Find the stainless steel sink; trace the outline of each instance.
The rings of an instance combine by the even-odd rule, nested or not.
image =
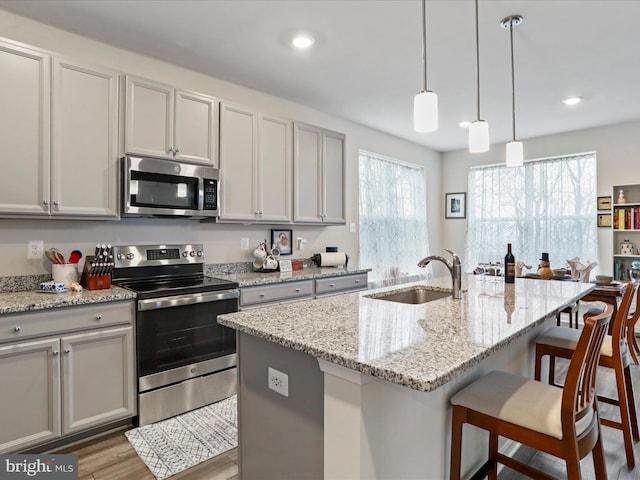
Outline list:
[[[423,287],[418,286],[407,290],[399,291],[394,291],[384,294],[368,296],[371,298],[409,304],[421,304],[451,296],[451,292],[436,291]]]

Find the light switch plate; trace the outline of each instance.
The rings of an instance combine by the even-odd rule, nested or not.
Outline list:
[[[350,233],[355,233],[356,231],[356,224],[354,223],[350,223],[349,225],[349,229]]]

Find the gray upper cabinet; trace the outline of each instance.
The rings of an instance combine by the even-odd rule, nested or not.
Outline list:
[[[217,166],[217,101],[214,97],[182,90],[150,80],[126,75],[125,86],[126,93],[125,108],[124,148],[126,153],[150,156],[159,158],[178,159],[194,163]]]
[[[345,224],[345,135],[310,125],[296,122],[294,126],[294,223],[304,223]]]
[[[118,214],[118,83],[119,75],[113,71],[92,67],[53,57],[51,196],[51,214],[65,216],[108,217],[116,218]]]
[[[0,181],[0,215],[24,217],[118,218],[117,181],[118,73],[53,57],[45,52],[10,42],[0,42],[0,102],[3,106],[3,114],[0,120],[0,133],[7,160]]]
[[[3,173],[0,177],[0,213],[29,216],[49,214],[50,192],[50,58],[46,53],[5,42],[0,42],[0,101],[3,110],[0,116],[0,131],[3,149]]]
[[[260,113],[249,108],[222,102],[220,106],[220,184],[221,208],[220,221],[261,223],[289,223],[291,219],[291,142],[292,123],[288,120]]]

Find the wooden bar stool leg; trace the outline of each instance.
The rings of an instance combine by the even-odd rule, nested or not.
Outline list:
[[[452,417],[451,453],[450,468],[450,480],[460,480],[461,476],[461,453],[462,429],[466,415],[466,409],[461,407],[453,406]]]
[[[488,474],[488,480],[497,480],[497,468],[498,464],[497,460],[498,448],[498,435],[491,432],[489,442],[489,460],[491,464]]]
[[[627,403],[629,407],[629,414],[633,439],[636,441],[640,440],[640,436],[638,428],[637,414],[635,404],[634,394],[633,389],[633,385],[629,365],[624,370],[624,374],[626,390],[627,394]]]
[[[602,441],[602,436],[599,418],[598,419],[598,438],[596,443],[592,452],[592,458],[594,466],[595,474],[597,479],[607,479],[607,474],[603,448]]]
[[[622,365],[615,364],[614,368],[618,395],[618,401],[620,410],[621,426],[624,442],[628,468],[634,468],[635,462],[631,429],[631,424],[627,393],[626,388],[626,381]]]

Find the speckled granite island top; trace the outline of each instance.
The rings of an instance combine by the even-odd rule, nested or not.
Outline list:
[[[113,286],[109,289],[95,290],[84,290],[81,292],[43,293],[34,291],[23,291],[7,293],[0,293],[0,315],[5,314],[64,307],[76,305],[83,305],[132,299],[136,297],[135,292],[119,287]]]
[[[450,292],[452,280],[448,277],[384,288],[256,309],[218,316],[219,323],[277,344],[307,353],[318,358],[421,391],[431,391],[444,384],[552,316],[593,289],[593,284],[525,279],[516,279],[516,284],[508,285],[483,276],[466,276],[463,280],[463,297],[460,301],[448,297],[418,305],[399,303],[377,298],[389,292],[397,292],[421,286]]]
[[[314,279],[333,276],[337,276],[350,275],[369,272],[370,268],[365,269],[334,267],[308,267],[301,270],[282,273],[277,271],[273,272],[244,272],[225,274],[212,274],[211,276],[228,279],[239,283],[239,287],[245,287],[259,285]]]

